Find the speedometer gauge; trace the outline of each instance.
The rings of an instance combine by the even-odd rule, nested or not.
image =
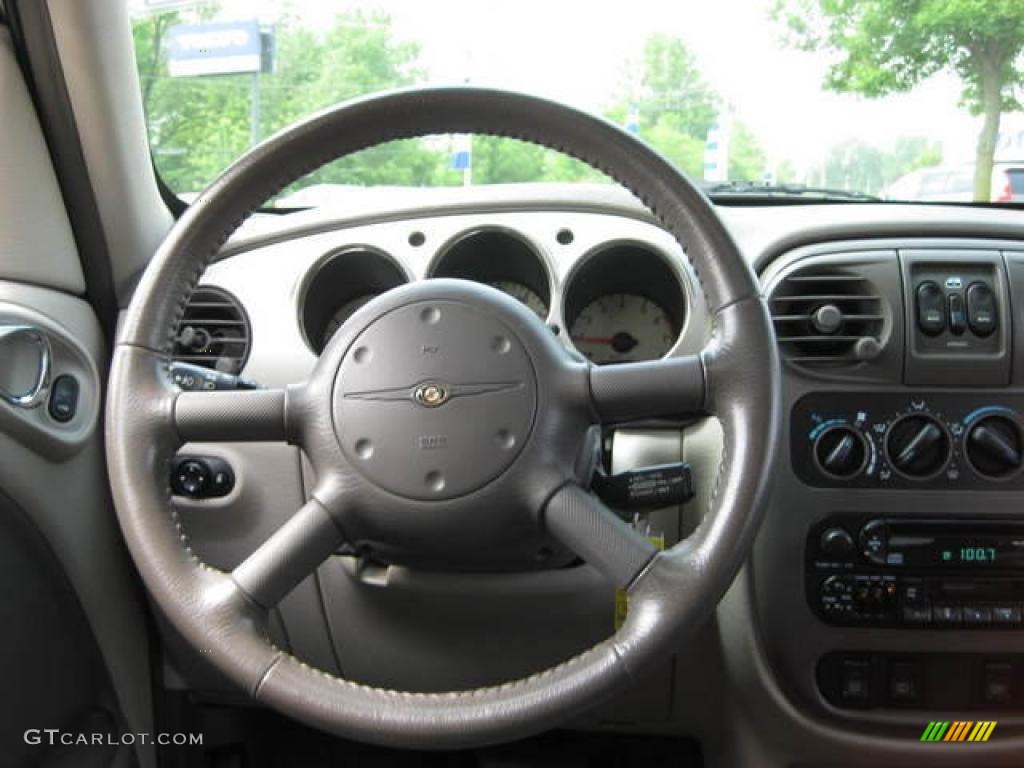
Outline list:
[[[518,300],[530,309],[543,320],[548,316],[548,306],[538,293],[521,283],[508,280],[490,281],[489,285]]]
[[[599,364],[628,362],[659,359],[669,352],[679,334],[668,314],[660,305],[643,296],[626,293],[617,293],[601,297],[585,306],[571,323],[570,334],[573,343],[580,352],[593,362]]]
[[[326,347],[331,338],[347,320],[352,315],[360,308],[379,294],[371,293],[354,298],[346,302],[336,310],[324,330],[321,346]]]

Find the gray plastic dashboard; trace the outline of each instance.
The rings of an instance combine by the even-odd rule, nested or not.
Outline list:
[[[955,746],[920,744],[920,732],[930,720],[983,719],[978,710],[899,708],[845,709],[828,703],[815,682],[821,656],[834,652],[976,654],[997,657],[1024,652],[1024,632],[837,627],[824,624],[807,606],[803,567],[808,529],[835,511],[962,517],[976,514],[977,492],[968,489],[810,487],[788,463],[781,467],[772,505],[751,559],[711,621],[672,662],[627,696],[578,723],[583,726],[696,735],[712,763],[748,765],[905,765],[925,759],[947,765],[967,764]],[[624,243],[645,248],[669,265],[685,298],[682,327],[670,355],[699,349],[708,331],[701,295],[680,249],[629,196],[615,188],[524,187],[507,189],[420,191],[358,200],[346,212],[314,211],[282,217],[256,217],[234,237],[203,281],[229,290],[243,304],[252,324],[252,349],[243,375],[274,387],[302,379],[312,367],[316,354],[302,317],[310,282],[327,261],[352,248],[371,249],[393,264],[405,280],[425,279],[436,267],[439,253],[468,232],[499,230],[513,233],[532,247],[548,276],[549,323],[567,328],[566,298],[581,267],[608,246]],[[557,572],[465,579],[456,574],[422,574],[399,568],[362,567],[350,558],[338,557],[286,599],[280,607],[279,640],[312,663],[369,683],[425,690],[462,687],[524,673],[564,656],[610,631],[612,595],[586,566]],[[1024,213],[964,207],[853,204],[720,208],[720,213],[754,267],[765,273],[767,290],[780,269],[806,258],[871,251],[891,260],[889,300],[904,295],[898,254],[912,249],[1010,253],[1024,249]],[[231,462],[239,482],[222,500],[177,502],[197,552],[214,565],[231,568],[300,505],[308,481],[301,456],[289,447],[230,444],[198,447]],[[613,452],[616,469],[682,459],[694,465],[699,494],[688,506],[656,512],[651,523],[673,541],[692,527],[702,514],[701,479],[714,471],[720,448],[714,422],[679,429],[619,430]],[[1000,397],[1024,395],[1018,380],[1024,331],[1013,318],[1006,339],[1014,374],[997,387],[949,387],[946,379],[893,380],[825,375],[786,365],[786,413],[807,393],[908,397]],[[1011,711],[1001,711],[997,737],[970,748],[990,765],[1011,760],[1024,749],[1024,720]],[[219,687],[196,658],[180,647],[173,656],[182,687]],[[1020,493],[1004,486],[985,491],[984,512],[998,517],[1019,514]],[[894,330],[903,335],[903,305]],[[563,230],[572,230],[572,242],[559,242]],[[565,594],[577,598],[567,612]]]

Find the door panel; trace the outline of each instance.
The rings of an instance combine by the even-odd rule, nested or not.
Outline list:
[[[0,679],[17,683],[0,687],[0,711],[28,719],[26,727],[59,727],[42,716],[90,722],[106,713],[121,713],[124,727],[136,733],[153,731],[146,626],[140,592],[109,501],[101,428],[103,338],[96,318],[85,301],[47,289],[0,280],[0,325],[30,326],[45,335],[52,351],[51,383],[61,376],[73,376],[78,383],[78,400],[73,417],[63,423],[53,417],[47,399],[33,408],[18,407],[0,399],[0,576],[4,599],[0,612],[5,637],[0,638]],[[34,379],[40,356],[24,348],[0,342],[0,386],[14,387]],[[5,726],[0,744],[23,742],[19,732],[12,742]],[[67,684],[64,688],[55,685],[52,674]]]

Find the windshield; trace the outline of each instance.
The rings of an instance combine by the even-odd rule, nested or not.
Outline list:
[[[399,86],[466,83],[514,89],[548,97],[606,117],[649,143],[715,195],[771,194],[857,200],[1024,201],[1024,116],[1017,112],[1024,38],[1024,4],[1016,0],[873,0],[866,2],[826,0],[632,0],[626,5],[579,0],[496,2],[461,0],[379,0],[373,3],[324,0],[130,0],[140,85],[155,165],[166,185],[190,201],[233,161],[257,142],[316,110],[353,97]],[[331,164],[291,186],[273,202],[284,207],[324,205],[364,186],[415,187],[553,181],[604,181],[600,174],[566,157],[515,141],[485,137],[437,136],[388,144]]]

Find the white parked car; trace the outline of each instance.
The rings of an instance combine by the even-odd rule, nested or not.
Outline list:
[[[970,165],[938,166],[919,169],[900,178],[885,189],[883,195],[887,200],[942,202],[970,201],[974,200],[974,168]],[[993,171],[991,202],[1024,201],[1024,162],[996,162]]]

